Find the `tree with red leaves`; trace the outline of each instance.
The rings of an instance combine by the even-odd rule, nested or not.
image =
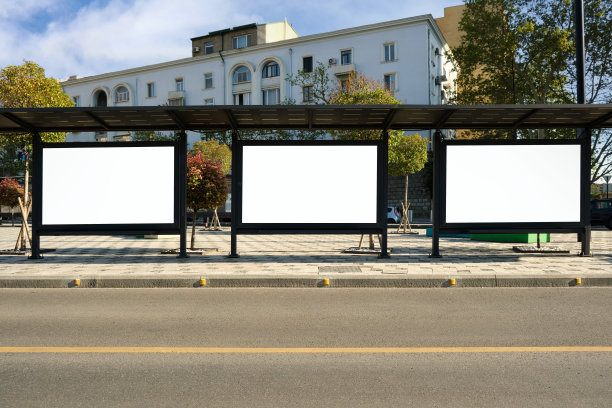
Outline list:
[[[213,208],[223,205],[227,198],[227,182],[220,162],[205,159],[201,152],[199,151],[188,155],[187,162],[187,207],[193,211],[193,216],[191,240],[191,249],[194,249],[195,241],[196,215],[198,210],[206,208]]]

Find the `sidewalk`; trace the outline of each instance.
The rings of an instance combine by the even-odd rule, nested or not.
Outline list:
[[[73,236],[41,237],[41,248],[56,250],[45,254],[43,260],[28,260],[26,256],[0,255],[0,287],[67,287],[77,278],[81,279],[81,286],[98,287],[147,287],[198,286],[200,277],[207,278],[207,286],[292,286],[311,287],[320,286],[323,279],[330,279],[330,286],[440,287],[448,285],[448,278],[455,278],[458,286],[572,286],[576,277],[581,277],[583,286],[612,286],[612,230],[594,229],[592,236],[593,257],[579,257],[580,243],[576,242],[576,234],[552,234],[550,244],[569,250],[571,254],[520,254],[512,251],[512,246],[518,244],[479,242],[463,238],[440,238],[441,259],[430,259],[431,238],[425,236],[425,229],[418,229],[419,235],[395,234],[395,229],[389,228],[388,245],[392,250],[391,259],[380,259],[370,254],[346,254],[341,251],[358,245],[360,235],[238,235],[238,248],[241,258],[228,259],[230,243],[229,227],[219,231],[206,231],[197,227],[196,247],[212,249],[201,255],[192,255],[187,259],[177,259],[175,255],[162,255],[160,250],[178,248],[178,236],[150,239],[122,236]],[[0,249],[13,249],[19,228],[4,225],[0,227]]]

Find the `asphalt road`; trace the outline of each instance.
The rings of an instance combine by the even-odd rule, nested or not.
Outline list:
[[[0,407],[139,406],[274,407],[473,406],[609,406],[612,393],[612,288],[492,289],[226,289],[196,288],[175,290],[157,289],[88,289],[0,290]]]

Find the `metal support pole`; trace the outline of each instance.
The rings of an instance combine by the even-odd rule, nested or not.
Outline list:
[[[575,30],[576,52],[576,67],[577,89],[577,104],[585,104],[585,85],[584,74],[585,70],[584,55],[584,9],[583,0],[574,0],[575,16]]]
[[[441,150],[442,135],[439,129],[434,134],[434,141],[433,145],[434,155],[433,177],[434,181],[433,191],[432,222],[432,250],[429,258],[441,258],[439,247],[439,239],[441,219],[441,197],[442,189],[441,182],[442,154]]]
[[[31,248],[32,252],[28,259],[41,259],[43,258],[40,251],[40,239],[39,228],[42,223],[42,147],[41,145],[42,141],[39,132],[34,132],[32,139],[32,173],[33,177],[32,190],[32,237]],[[27,219],[25,221],[27,224]]]
[[[187,136],[184,130],[178,133],[179,138],[178,142],[179,148],[179,189],[180,221],[179,219],[180,237],[180,248],[178,258],[189,258],[186,248],[187,235],[186,218],[186,205],[187,171]]]
[[[236,130],[232,130],[232,185],[231,189],[232,193],[231,214],[231,239],[230,252],[228,256],[230,258],[239,258],[240,256],[237,252],[237,233],[236,229],[238,224],[238,217],[241,216],[241,210],[240,206],[242,201],[239,197],[241,193],[238,180],[241,180],[241,158],[238,152],[238,133]]]
[[[580,256],[592,256],[591,249],[591,225],[590,202],[590,179],[591,157],[591,129],[584,129],[583,133],[580,135],[584,142],[582,150],[581,164],[581,188],[582,186],[581,197],[582,204],[581,213],[581,218],[585,226],[583,231],[581,234],[581,251]]]
[[[591,154],[591,134],[590,129],[577,129],[576,139],[587,139],[583,147],[581,174],[582,186],[582,191],[581,195],[582,203],[582,220],[585,224],[584,231],[579,234],[579,240],[581,243],[581,256],[591,256],[590,244],[591,240],[590,211],[590,176]],[[585,81],[584,74],[585,70],[584,53],[584,0],[574,0],[575,28],[576,54],[577,101],[578,104],[585,104]]]
[[[383,130],[382,163],[381,162],[382,169],[382,174],[383,178],[382,183],[382,208],[380,208],[381,216],[383,218],[385,227],[382,232],[381,245],[381,251],[378,257],[380,259],[390,258],[387,245],[388,241],[387,215],[388,195],[388,155],[389,137],[387,129]]]

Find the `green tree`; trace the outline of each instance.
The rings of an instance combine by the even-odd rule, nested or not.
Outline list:
[[[405,176],[405,184],[404,207],[407,211],[409,207],[408,198],[408,193],[409,175],[417,172],[423,169],[428,160],[427,151],[427,146],[428,142],[427,138],[418,134],[404,135],[394,135],[389,138],[389,173],[394,176]],[[404,225],[404,233],[408,223],[406,219],[401,221],[406,221]]]
[[[26,61],[21,65],[17,66],[11,65],[0,70],[0,106],[7,108],[36,108],[59,107],[70,107],[74,105],[69,96],[63,92],[57,80],[46,76],[43,68],[31,61]],[[26,202],[29,189],[29,176],[31,164],[32,142],[32,133],[6,133],[0,135],[0,144],[5,152],[18,151],[23,155],[23,165],[21,169],[24,174],[24,202]],[[65,133],[44,133],[40,135],[44,142],[60,142],[65,141]],[[25,250],[25,239],[22,239],[22,249]]]
[[[328,100],[329,104],[342,105],[366,105],[370,104],[381,105],[388,105],[401,104],[401,101],[397,100],[393,92],[389,90],[379,81],[367,78],[363,73],[354,72],[349,74],[347,79],[338,83],[335,87],[330,90]],[[350,130],[334,130],[328,131],[334,139],[347,140],[379,140],[381,137],[381,131],[376,129],[352,129]],[[398,144],[389,143],[389,164],[391,164],[391,158],[400,156],[402,153],[394,150]],[[389,136],[389,141],[401,139],[403,131],[392,130],[388,132]],[[370,249],[374,249],[374,240],[370,233],[369,242]]]
[[[316,104],[329,104],[331,103],[330,99],[332,90],[334,87],[328,71],[328,67],[319,61],[313,68],[313,72],[306,72],[303,70],[298,70],[297,75],[289,74],[286,79],[287,79],[291,86],[296,86],[303,90],[307,87],[309,87],[311,98],[309,103]]]
[[[193,211],[193,218],[191,240],[191,249],[194,249],[195,243],[195,232],[197,211],[201,209],[218,207],[226,201],[227,197],[227,182],[220,162],[205,159],[201,152],[198,151],[193,154],[189,154],[187,160],[187,207]]]
[[[330,90],[329,97],[329,103],[336,105],[396,105],[401,103],[390,90],[386,89],[384,84],[378,81],[368,78],[362,73],[353,72],[349,74],[347,79]],[[350,130],[335,130],[329,131],[333,138],[343,140],[377,140],[381,138],[381,131],[376,129],[352,129]],[[403,132],[393,130],[389,132],[389,137],[398,136]]]
[[[464,32],[460,46],[451,49],[450,57],[458,68],[457,87],[458,91],[453,100],[460,104],[489,104],[572,103],[576,101],[575,91],[576,87],[575,64],[576,53],[573,0],[466,0],[464,13],[458,27]],[[612,103],[612,2],[603,0],[585,0],[585,53],[586,103]],[[612,132],[595,128],[592,139],[592,182],[612,168]],[[536,131],[520,130],[517,135],[526,138],[565,138],[575,136],[572,130],[540,129]],[[510,137],[510,131],[467,132],[470,137]]]
[[[232,155],[231,149],[226,144],[220,143],[214,140],[207,141],[196,141],[190,151],[194,155],[197,151],[201,152],[205,159],[215,161],[221,163],[221,167],[224,174],[228,174],[231,171]]]

